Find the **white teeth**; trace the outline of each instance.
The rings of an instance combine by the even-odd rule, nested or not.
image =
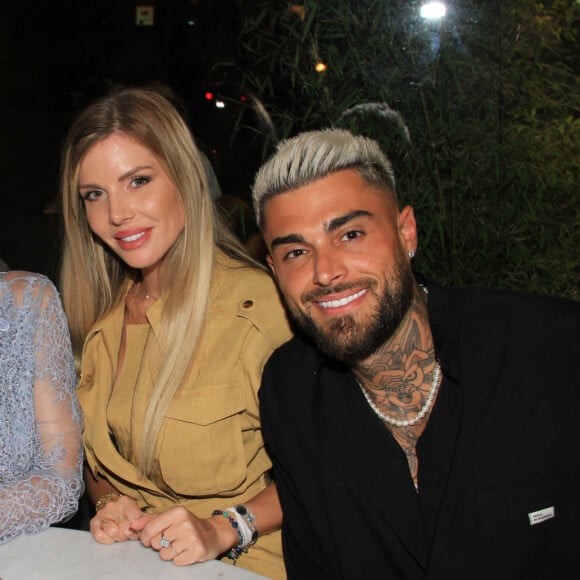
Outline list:
[[[364,289],[356,293],[338,300],[322,301],[318,302],[319,305],[324,308],[334,308],[346,305],[364,294],[368,290]]]
[[[136,240],[140,238],[146,234],[144,232],[140,232],[142,233],[135,234],[127,237],[121,238],[122,241],[127,242],[131,242]]]

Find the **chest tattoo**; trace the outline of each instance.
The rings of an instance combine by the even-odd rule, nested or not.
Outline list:
[[[388,418],[398,421],[411,421],[419,415],[419,420],[413,424],[403,426],[383,421],[405,454],[411,475],[416,486],[418,485],[418,460],[416,450],[418,440],[424,429],[430,414],[439,377],[438,365],[435,354],[424,304],[414,304],[396,336],[375,353],[365,364],[357,369],[362,376],[367,397],[373,407]]]

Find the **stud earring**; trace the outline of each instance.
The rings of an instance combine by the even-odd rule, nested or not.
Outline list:
[[[409,250],[408,253],[409,258],[411,259],[415,257],[416,253],[414,250]]]

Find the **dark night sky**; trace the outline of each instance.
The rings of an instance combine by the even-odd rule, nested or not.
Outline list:
[[[115,83],[132,84],[161,81],[170,85],[184,96],[192,110],[191,121],[201,142],[208,142],[207,127],[199,121],[207,118],[207,114],[196,114],[203,105],[203,88],[221,77],[210,69],[214,64],[236,51],[236,32],[232,0],[169,0],[146,3],[156,4],[154,26],[136,26],[136,2],[113,0],[63,0],[55,3],[38,1],[14,5],[0,21],[0,112],[2,124],[2,146],[0,168],[5,184],[0,190],[0,198],[21,204],[27,187],[22,182],[23,164],[33,166],[38,177],[34,193],[29,194],[27,204],[43,203],[52,197],[57,168],[60,141],[74,111]]]
[[[62,138],[76,110],[117,83],[136,85],[158,80],[173,87],[186,101],[193,133],[214,164],[223,191],[247,196],[250,180],[259,162],[243,133],[232,145],[230,138],[233,119],[227,114],[218,115],[203,96],[207,87],[213,88],[224,79],[223,74],[212,66],[236,53],[238,31],[234,0],[154,0],[146,3],[155,5],[155,26],[136,26],[136,3],[131,0],[62,0],[52,3],[36,0],[5,7],[0,24],[0,202],[0,254],[12,267],[37,271],[56,277],[59,244],[56,217],[46,215],[46,208],[54,205],[58,190],[58,170]],[[226,78],[229,93],[236,92],[237,80]]]

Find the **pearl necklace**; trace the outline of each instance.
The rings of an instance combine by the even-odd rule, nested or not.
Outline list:
[[[440,383],[441,375],[441,368],[438,362],[433,372],[433,377],[431,387],[426,401],[415,418],[407,420],[397,420],[381,412],[373,402],[360,381],[355,377],[358,384],[361,389],[364,396],[370,406],[377,415],[379,417],[385,422],[396,427],[405,427],[414,425],[420,421],[425,416],[432,406],[437,391]]]

